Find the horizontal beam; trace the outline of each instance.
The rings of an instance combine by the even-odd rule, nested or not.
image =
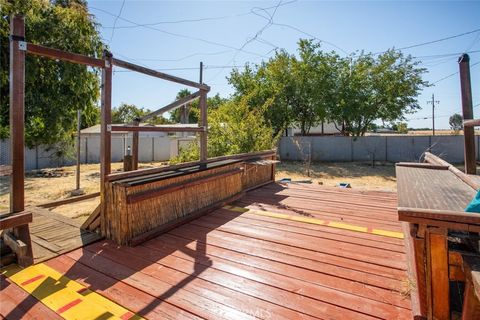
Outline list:
[[[139,132],[201,132],[205,131],[204,127],[166,127],[144,126],[121,125],[116,126],[118,125],[110,127],[112,132],[120,131]]]
[[[8,229],[20,226],[25,225],[32,222],[32,213],[29,211],[23,211],[21,212],[15,213],[11,213],[0,215],[0,230]]]
[[[465,128],[466,127],[471,127],[480,126],[480,119],[473,119],[469,120],[465,120],[463,123]]]
[[[193,101],[199,97],[202,91],[198,91],[190,95],[175,101],[166,106],[159,109],[155,111],[140,118],[140,121],[143,122],[149,119],[167,112]]]
[[[151,69],[134,64],[128,62],[123,60],[113,58],[112,61],[113,65],[134,71],[155,77],[174,82],[207,91],[211,90],[209,86],[192,81],[178,77],[170,75]]]
[[[95,67],[105,68],[106,65],[104,60],[90,57],[80,54],[73,53],[51,48],[46,47],[30,43],[27,43],[27,53],[44,57],[52,59],[57,59],[74,63]]]
[[[78,196],[59,200],[54,201],[37,205],[38,207],[45,208],[50,208],[59,206],[63,205],[82,201],[94,198],[100,196],[100,192],[94,192],[96,193],[92,193]]]

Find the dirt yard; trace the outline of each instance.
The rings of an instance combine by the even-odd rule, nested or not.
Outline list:
[[[75,174],[76,166],[69,166],[65,167],[52,169],[45,169],[27,173],[25,181],[25,200],[26,206],[32,205],[36,205],[70,197],[70,192],[75,189],[75,183],[76,179]],[[57,207],[51,210],[79,221],[83,222],[99,203],[99,197],[93,199]],[[81,166],[81,176],[80,185],[85,193],[93,193],[99,191],[99,186],[100,176],[99,172],[100,168],[99,164],[86,164]],[[0,177],[0,212],[8,211],[9,205],[9,182],[8,177]],[[157,163],[145,163],[139,164],[140,168],[158,167],[166,164],[159,162]],[[112,171],[120,171],[123,167],[123,163],[112,163]]]
[[[277,164],[276,176],[276,180],[284,178],[290,178],[293,180],[312,180],[312,183],[328,186],[336,186],[340,183],[350,183],[351,187],[356,189],[373,190],[396,191],[395,165],[392,163],[378,163],[373,167],[368,163],[347,162],[341,163],[313,163],[310,167],[310,173],[308,174],[306,165],[300,162],[284,162]]]

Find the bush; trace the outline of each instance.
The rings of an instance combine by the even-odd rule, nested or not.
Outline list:
[[[273,134],[273,129],[265,123],[263,113],[267,106],[267,103],[263,107],[254,109],[249,106],[249,96],[240,99],[228,101],[219,106],[217,109],[211,110],[208,115],[208,145],[207,147],[208,157],[213,157],[266,150],[274,148],[278,139]],[[179,155],[171,160],[171,163],[178,163],[190,161],[194,161],[199,159],[199,142],[195,141],[181,150]]]

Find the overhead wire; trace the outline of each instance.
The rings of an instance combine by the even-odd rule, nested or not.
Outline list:
[[[123,0],[118,14],[115,18],[114,21],[111,36],[109,41],[109,45],[113,39],[117,22],[122,13],[125,4],[125,0]]]

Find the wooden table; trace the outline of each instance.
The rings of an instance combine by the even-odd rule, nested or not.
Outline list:
[[[452,259],[448,244],[448,233],[453,231],[474,232],[480,232],[480,214],[468,213],[462,211],[475,195],[476,191],[450,171],[444,168],[432,167],[417,167],[397,165],[396,169],[398,196],[398,220],[408,222],[409,234],[407,238],[411,246],[410,258],[412,262],[412,273],[416,279],[418,300],[418,315],[431,319],[451,319],[449,282],[453,275]]]

